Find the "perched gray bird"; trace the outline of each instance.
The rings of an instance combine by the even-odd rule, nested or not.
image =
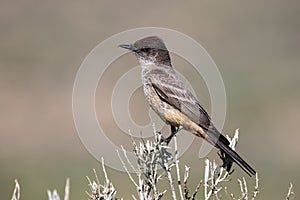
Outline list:
[[[256,174],[255,170],[240,157],[234,150],[229,147],[229,142],[214,126],[210,117],[198,101],[178,77],[172,66],[169,52],[161,39],[155,36],[151,36],[139,40],[132,44],[120,45],[120,47],[131,50],[136,56],[142,69],[142,79],[144,92],[147,100],[151,107],[160,117],[164,121],[171,126],[171,135],[164,140],[168,144],[174,135],[176,134],[180,127],[198,136],[203,138],[211,144],[220,149],[221,153],[219,154],[223,162],[223,166],[229,173],[233,162],[235,162],[250,176]]]

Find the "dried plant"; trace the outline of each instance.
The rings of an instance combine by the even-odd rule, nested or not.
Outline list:
[[[162,198],[166,192],[166,187],[160,190],[156,184],[165,176],[167,177],[169,184],[169,188],[173,200],[179,199],[183,200],[185,199],[192,200],[196,199],[196,195],[201,187],[202,185],[204,187],[203,192],[205,200],[211,199],[212,197],[221,198],[220,192],[223,190],[221,183],[228,182],[230,174],[223,168],[218,166],[215,161],[205,160],[204,181],[200,180],[193,193],[191,194],[187,183],[188,181],[190,168],[186,165],[185,168],[183,178],[183,184],[181,181],[181,176],[179,164],[179,155],[176,136],[174,137],[175,151],[174,156],[168,151],[171,147],[166,146],[162,139],[161,133],[155,131],[155,141],[143,141],[137,144],[134,140],[133,142],[134,150],[137,161],[138,167],[134,169],[133,165],[128,158],[126,151],[122,148],[125,161],[122,158],[119,152],[118,153],[121,162],[131,181],[132,181],[136,188],[138,195],[138,199],[148,200],[152,199],[156,200]],[[236,199],[248,199],[248,190],[246,181],[243,177],[243,181],[239,181],[241,192],[241,197]],[[237,129],[234,136],[231,140],[227,135],[227,137],[230,142],[230,147],[234,149],[238,140],[238,131]],[[258,192],[258,175],[256,175],[256,183],[252,197],[252,199],[256,199]],[[138,181],[135,181],[134,176],[128,171],[127,165],[129,165],[136,174]],[[228,194],[231,198],[235,199],[233,194],[228,193],[227,187],[225,193]],[[159,173],[159,168],[163,169],[163,173]],[[127,166],[125,163],[126,160]]]
[[[97,174],[95,168],[94,170],[95,180],[91,181],[91,179],[87,176],[89,188],[90,188],[90,192],[86,192],[90,198],[92,200],[117,200],[116,195],[117,191],[115,189],[113,185],[108,178],[108,177],[104,164],[104,160],[102,157],[102,170],[104,174],[105,178],[104,184],[102,185],[101,185]]]
[[[54,191],[47,190],[48,198],[48,200],[59,200],[61,199],[56,189],[52,190]],[[69,200],[70,198],[69,199],[70,194],[69,196],[70,192],[70,180],[71,179],[67,178],[65,187],[65,191],[64,200]]]
[[[15,180],[15,187],[13,192],[13,196],[12,196],[11,200],[20,200],[20,186],[16,178]]]
[[[236,194],[230,193],[227,186],[229,181],[230,174],[225,169],[218,165],[215,161],[205,160],[204,177],[198,183],[192,191],[188,185],[190,171],[190,167],[185,166],[182,174],[179,163],[179,154],[176,136],[174,138],[174,146],[175,154],[169,153],[170,147],[165,144],[159,132],[154,131],[155,141],[142,141],[137,143],[133,140],[133,145],[134,151],[137,161],[137,166],[135,167],[128,158],[126,150],[122,147],[122,154],[117,151],[121,163],[129,178],[136,188],[137,195],[132,194],[132,199],[137,200],[151,200],[170,199],[170,198],[165,196],[167,191],[171,192],[171,199],[175,200],[193,200],[197,199],[197,194],[201,194],[205,200],[212,199],[224,199],[223,194],[228,195],[226,199],[241,200],[246,200],[250,199],[255,200],[259,192],[259,183],[258,174],[256,174],[252,195],[249,191],[248,185],[244,177],[237,180],[240,188],[240,194]],[[94,168],[94,180],[87,177],[89,189],[90,190],[87,194],[91,200],[114,200],[123,199],[115,197],[117,192],[112,183],[109,179],[105,167],[104,161],[102,158],[102,169],[105,179],[103,184],[100,183],[96,170]],[[15,180],[15,186],[11,200],[20,200],[20,186],[17,180]],[[49,200],[61,200],[57,190],[52,191],[48,190],[47,192]],[[230,147],[235,149],[238,139],[238,130],[236,130],[233,138],[226,137],[230,142]],[[70,200],[70,181],[68,177],[66,181],[64,200]],[[292,200],[295,196],[292,183],[290,184],[286,198],[286,200]],[[163,184],[159,188],[158,183],[164,179],[168,180],[168,184]],[[135,172],[130,174],[129,168]],[[203,191],[199,192],[202,187]]]

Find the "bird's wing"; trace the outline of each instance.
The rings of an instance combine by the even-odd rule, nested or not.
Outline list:
[[[168,79],[159,78],[161,79],[153,78],[151,79],[151,83],[156,92],[161,99],[163,101],[167,103],[177,109],[184,114],[190,119],[201,127],[205,130],[211,129],[213,125],[212,125],[210,117],[191,92],[176,78],[173,77]]]

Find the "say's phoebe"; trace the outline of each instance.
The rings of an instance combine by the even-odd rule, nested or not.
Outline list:
[[[120,45],[120,47],[133,51],[137,58],[142,69],[142,79],[144,92],[147,100],[151,107],[160,117],[164,121],[171,126],[171,135],[164,140],[168,143],[181,127],[186,130],[191,132],[197,136],[202,137],[211,144],[219,148],[221,152],[220,156],[223,161],[223,166],[229,173],[234,160],[249,176],[256,174],[255,170],[240,157],[234,150],[229,147],[229,142],[214,126],[210,117],[198,101],[178,77],[172,66],[169,52],[161,39],[155,36],[151,36],[138,40],[134,44],[124,45]]]

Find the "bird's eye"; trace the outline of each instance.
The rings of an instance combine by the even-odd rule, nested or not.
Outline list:
[[[150,48],[142,48],[141,51],[144,52],[149,52],[150,50]]]

